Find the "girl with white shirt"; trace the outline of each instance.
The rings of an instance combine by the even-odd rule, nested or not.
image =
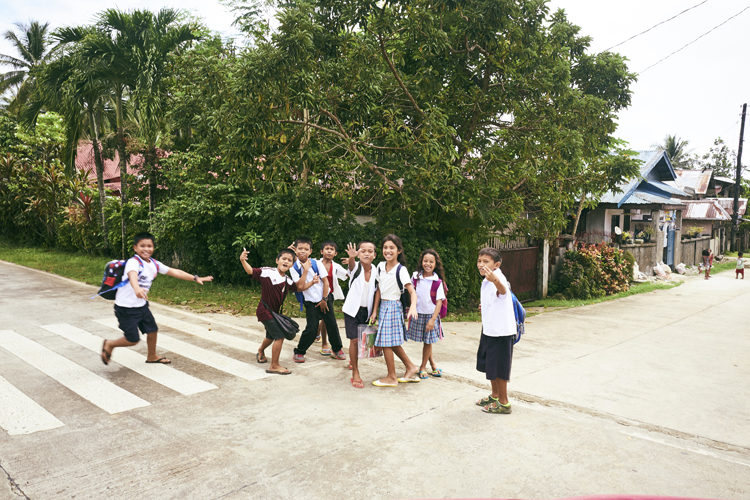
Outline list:
[[[372,264],[376,254],[375,243],[368,241],[360,241],[357,248],[353,243],[349,243],[346,250],[349,257],[348,262],[349,288],[342,310],[344,317],[346,337],[350,340],[349,350],[350,366],[352,370],[350,382],[353,387],[362,389],[364,385],[358,367],[358,345],[359,325],[367,323],[373,311],[374,299],[376,291],[376,269]]]
[[[441,377],[443,371],[437,367],[432,355],[432,345],[443,338],[443,334],[440,317],[443,304],[446,299],[446,287],[444,281],[445,272],[439,255],[433,248],[422,251],[419,260],[418,270],[411,277],[416,290],[418,319],[410,322],[406,337],[410,340],[424,343],[421,363],[418,374],[420,379],[426,379],[430,374],[434,377]],[[428,374],[426,367],[428,360],[433,370]]]
[[[383,348],[388,373],[386,377],[373,381],[372,384],[378,387],[396,387],[398,383],[417,382],[421,381],[417,375],[418,367],[412,363],[401,346],[406,340],[406,326],[404,320],[404,312],[400,299],[402,291],[398,285],[398,280],[410,295],[411,300],[408,315],[409,319],[417,320],[417,297],[413,285],[409,279],[409,274],[406,268],[402,242],[398,236],[389,233],[383,240],[382,251],[385,262],[378,263],[377,270],[378,288],[375,295],[371,322],[378,321],[378,330],[375,342],[375,346]],[[406,370],[403,377],[397,378],[395,369],[394,354],[404,363]],[[395,277],[399,272],[399,280]]]

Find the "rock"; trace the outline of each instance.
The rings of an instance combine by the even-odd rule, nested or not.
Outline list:
[[[686,274],[686,265],[683,263],[679,263],[675,268],[676,272],[682,275]]]

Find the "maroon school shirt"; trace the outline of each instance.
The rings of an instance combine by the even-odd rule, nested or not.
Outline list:
[[[267,267],[262,268],[253,268],[252,278],[260,282],[261,288],[261,299],[275,312],[279,312],[285,296],[290,291],[296,291],[296,285],[289,276],[281,275],[277,268]],[[273,320],[272,316],[260,301],[256,310],[256,315],[259,321]]]

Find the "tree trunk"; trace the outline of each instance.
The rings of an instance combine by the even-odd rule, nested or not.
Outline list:
[[[576,234],[585,200],[587,198],[583,195],[579,203],[572,232],[573,240],[574,244],[577,240]]]
[[[149,212],[153,213],[157,204],[157,186],[156,163],[157,156],[155,146],[148,146],[145,152],[145,167],[149,173]]]
[[[93,110],[89,107],[88,111],[90,122],[94,137],[92,142],[97,179],[97,185],[100,205],[101,221],[102,238],[105,250],[109,250],[108,237],[108,229],[104,210],[106,199],[103,176],[103,163],[101,155],[97,123],[94,116]]]
[[[126,227],[125,208],[127,201],[127,193],[126,195],[127,182],[126,178],[127,172],[127,168],[124,133],[123,127],[122,106],[122,87],[118,86],[115,97],[116,124],[117,128],[117,147],[119,159],[119,165],[121,188],[120,186],[121,202],[121,258],[125,258],[126,238]]]

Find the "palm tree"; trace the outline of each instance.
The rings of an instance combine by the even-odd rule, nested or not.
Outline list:
[[[36,88],[22,114],[22,123],[29,125],[33,124],[42,109],[51,109],[57,111],[64,117],[66,128],[66,137],[68,165],[70,169],[75,169],[75,156],[79,140],[86,135],[91,139],[93,151],[101,213],[101,229],[104,248],[108,248],[108,232],[104,208],[106,197],[103,176],[104,167],[101,152],[100,130],[102,126],[105,100],[109,98],[109,89],[97,76],[92,67],[87,64],[79,46],[74,46],[60,57],[35,69],[36,77]],[[53,35],[58,37],[60,33]]]
[[[0,75],[0,95],[15,87],[16,93],[9,101],[7,106],[11,113],[18,114],[32,92],[34,81],[32,74],[33,69],[53,57],[57,48],[50,45],[50,39],[48,35],[48,23],[41,24],[35,20],[26,25],[17,22],[16,26],[20,32],[20,37],[14,32],[9,30],[4,34],[4,38],[12,43],[15,47],[19,57],[4,54],[0,54],[0,64],[9,65],[15,69]]]
[[[675,167],[689,167],[690,161],[689,155],[687,150],[688,142],[673,135],[667,135],[664,140],[664,144],[656,146],[661,150],[665,151],[670,160]]]

